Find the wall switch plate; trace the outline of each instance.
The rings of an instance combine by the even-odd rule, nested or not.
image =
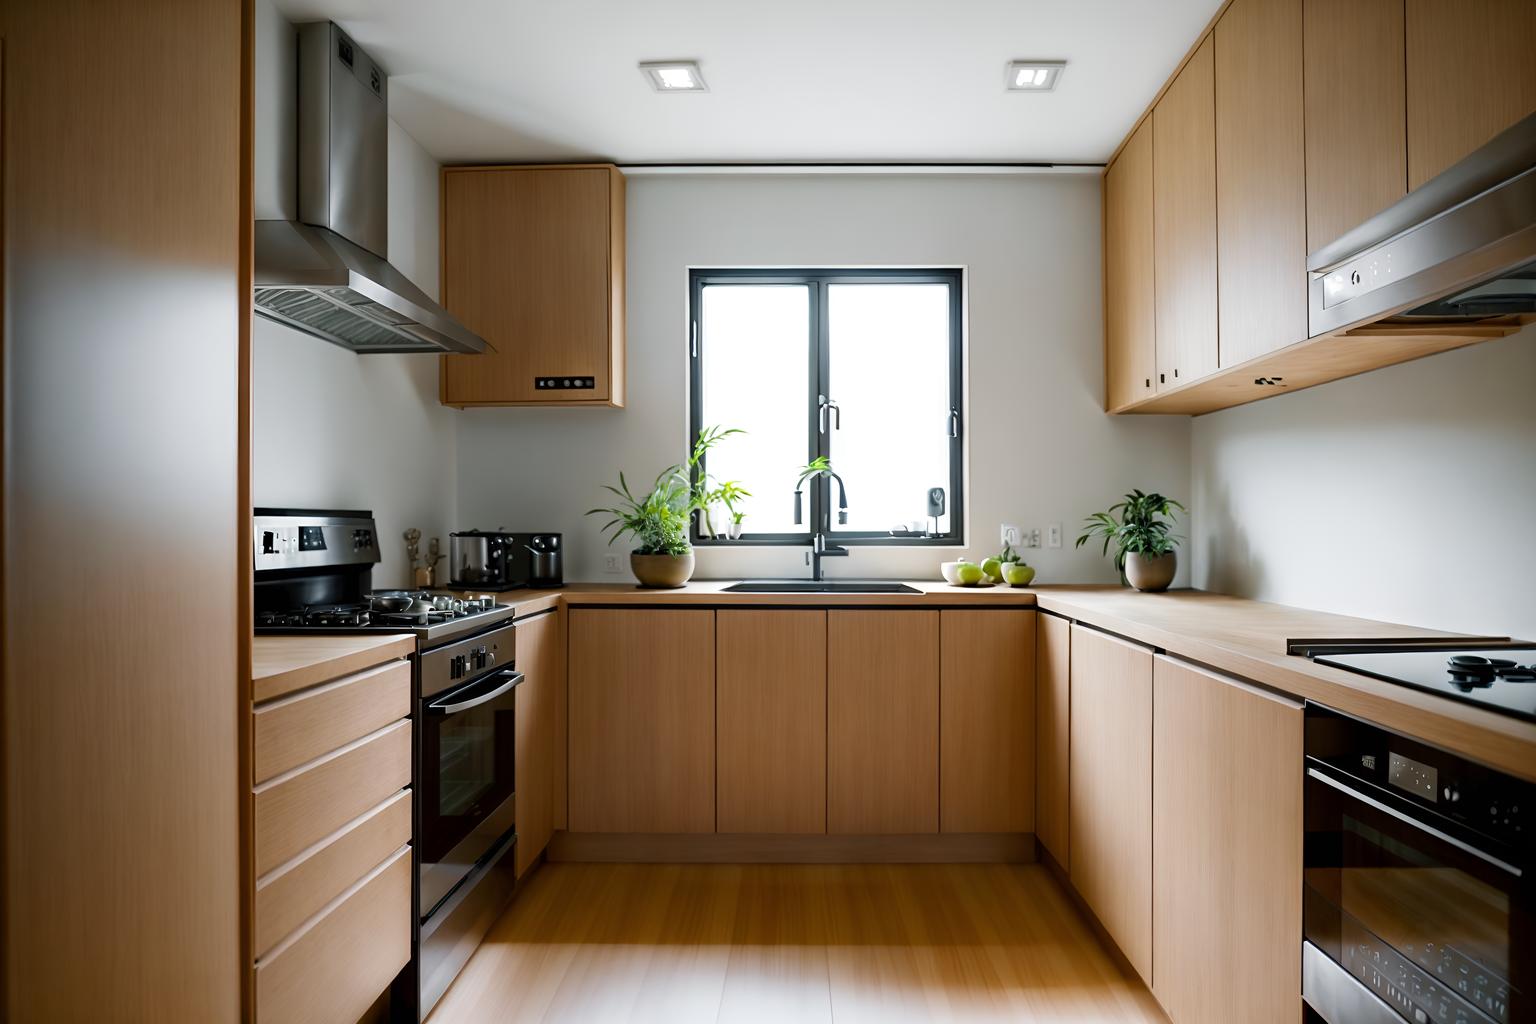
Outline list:
[[[1047,531],[1047,546],[1051,548],[1062,548],[1062,524],[1058,523],[1053,523],[1048,526]]]
[[[620,556],[615,554],[608,554],[604,556],[604,573],[617,574],[621,572]]]
[[[1021,530],[1016,524],[1003,523],[1000,527],[1000,542],[1006,546],[1018,546],[1021,542]]]
[[[1041,531],[1037,528],[1024,531],[1023,538],[1023,547],[1038,549],[1041,545]]]

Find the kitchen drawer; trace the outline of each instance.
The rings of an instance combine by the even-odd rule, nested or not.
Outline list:
[[[403,848],[348,890],[271,953],[257,962],[255,972],[256,1019],[259,1024],[329,1024],[359,1020],[411,957],[411,860],[409,848]]]
[[[411,694],[411,669],[408,661],[396,661],[257,706],[253,714],[254,780],[259,784],[409,715]]]
[[[257,880],[254,912],[255,956],[263,956],[305,921],[394,852],[411,841],[412,817],[412,792],[402,790],[353,821],[315,847],[273,873]]]
[[[255,789],[254,798],[255,870],[258,878],[324,838],[411,783],[411,723],[407,719],[381,729],[295,771],[277,777]]]

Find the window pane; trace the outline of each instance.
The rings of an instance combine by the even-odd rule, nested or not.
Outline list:
[[[830,396],[841,409],[841,428],[831,431],[828,448],[833,467],[846,481],[849,506],[849,523],[831,527],[835,531],[887,531],[898,526],[926,526],[926,494],[931,487],[944,487],[947,507],[951,503],[949,458],[950,370],[950,296],[947,284],[835,284],[828,287]],[[939,521],[939,531],[948,529],[948,514]],[[837,499],[835,481],[832,496],[835,511]]]
[[[745,533],[807,532],[809,525],[793,525],[793,494],[799,468],[806,463],[810,444],[807,405],[810,382],[810,290],[806,285],[707,285],[702,288],[701,344],[702,424],[742,428],[748,433],[731,437],[709,455],[706,466],[714,478],[739,481],[753,495],[737,505],[746,515],[743,525]]]

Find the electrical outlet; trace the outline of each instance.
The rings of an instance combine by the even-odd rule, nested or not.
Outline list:
[[[1000,542],[1006,546],[1018,546],[1021,542],[1021,533],[1020,529],[1017,525],[1006,523],[1000,525]]]
[[[621,567],[620,556],[616,554],[606,554],[604,557],[604,573],[617,574],[622,571]]]
[[[1047,546],[1051,548],[1062,548],[1062,524],[1058,523],[1051,523],[1047,529]]]
[[[1037,528],[1025,531],[1025,547],[1037,549],[1041,547],[1041,530]]]

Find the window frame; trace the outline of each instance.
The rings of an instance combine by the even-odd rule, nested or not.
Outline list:
[[[964,269],[960,267],[920,268],[689,268],[689,405],[689,446],[702,428],[703,316],[702,291],[708,285],[806,285],[809,290],[809,391],[806,397],[809,443],[806,461],[828,452],[831,430],[824,434],[819,429],[817,395],[831,395],[828,302],[828,288],[833,285],[862,284],[944,284],[949,286],[949,347],[951,434],[949,441],[949,477],[946,488],[948,529],[937,535],[904,536],[875,531],[835,532],[832,523],[831,479],[818,476],[808,487],[806,530],[802,533],[745,533],[737,540],[704,537],[697,514],[690,525],[690,542],[695,546],[810,546],[816,533],[823,533],[831,544],[851,546],[959,547],[965,544],[964,442],[966,424],[964,366]],[[707,472],[707,456],[697,472]],[[785,501],[791,500],[792,491],[786,491]]]

